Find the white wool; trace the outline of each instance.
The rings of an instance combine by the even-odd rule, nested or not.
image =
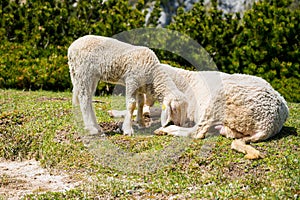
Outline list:
[[[80,105],[81,110],[85,127],[92,135],[102,131],[97,123],[95,114],[92,107],[92,97],[99,81],[125,85],[126,87],[126,100],[127,112],[124,119],[123,128],[124,134],[133,134],[131,118],[136,104],[136,100],[144,93],[150,96],[153,96],[161,102],[176,110],[184,110],[186,106],[185,97],[178,89],[170,77],[158,67],[160,63],[153,51],[146,47],[134,46],[111,38],[91,35],[87,35],[75,40],[70,46],[68,50],[68,61],[71,79],[73,86],[73,105]],[[175,112],[173,120],[177,121],[178,126],[182,123]]]
[[[229,74],[213,71],[208,71],[194,72],[172,67],[168,65],[160,64],[169,75],[175,83],[179,90],[183,92],[189,101],[187,113],[188,118],[197,124],[193,127],[189,128],[176,126],[174,125],[158,129],[157,132],[164,132],[172,135],[181,136],[190,136],[196,138],[204,138],[212,127],[216,129],[224,136],[237,139],[241,139],[243,143],[248,142],[256,142],[268,139],[278,133],[281,129],[289,114],[287,103],[281,95],[273,89],[271,85],[263,79],[255,76],[240,74]],[[242,147],[235,147],[240,143],[234,142],[232,148],[241,151]],[[254,159],[261,155],[252,155]],[[249,153],[258,152],[253,150]],[[247,149],[251,149],[248,144]]]

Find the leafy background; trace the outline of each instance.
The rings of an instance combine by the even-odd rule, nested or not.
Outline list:
[[[118,134],[108,136],[105,140],[133,155],[140,155],[138,162],[131,162],[128,166],[120,164],[114,158],[122,158],[123,154],[112,156],[108,159],[97,158],[82,142],[82,127],[75,122],[71,101],[71,85],[67,63],[67,47],[77,38],[86,34],[94,34],[111,36],[126,30],[145,27],[157,27],[162,7],[177,0],[167,1],[136,1],[112,0],[104,1],[57,1],[31,0],[24,4],[20,1],[2,0],[0,6],[0,89],[0,104],[0,158],[11,160],[36,159],[52,173],[68,172],[73,178],[85,182],[81,186],[65,192],[53,192],[49,191],[44,194],[38,194],[43,188],[24,199],[298,199],[300,194],[299,159],[300,104],[291,102],[299,102],[299,3],[285,0],[258,2],[242,13],[225,13],[217,8],[217,2],[213,1],[209,7],[203,5],[202,0],[187,12],[183,6],[172,12],[176,14],[166,28],[186,34],[199,42],[213,58],[219,69],[229,73],[246,73],[260,76],[268,80],[289,102],[290,116],[280,134],[270,140],[253,145],[267,157],[263,159],[252,161],[244,159],[244,155],[231,150],[230,145],[231,141],[223,137],[211,137],[204,140],[192,140],[180,154],[162,167],[144,171],[139,172],[135,166],[148,167],[143,163],[151,163],[146,156],[165,148],[177,137],[137,135],[131,137]],[[114,105],[121,105],[124,99],[113,98],[113,103],[109,96],[95,96],[95,109],[99,122],[104,123],[113,121],[106,112]],[[155,50],[160,59],[177,67],[192,69],[189,63],[177,56],[160,50]],[[15,187],[19,181],[16,177],[2,176],[0,180],[0,188]],[[98,93],[110,93],[104,84],[99,84]],[[148,6],[154,5],[150,18],[146,22]],[[6,194],[0,195],[0,199],[4,199]]]
[[[51,1],[39,0],[22,3],[18,1],[2,0],[0,14],[0,88],[13,88],[29,90],[36,90],[40,89],[56,91],[71,90],[71,85],[67,63],[67,49],[71,42],[83,35],[90,34],[109,36],[128,30],[145,27],[156,27],[161,13],[161,6],[167,3],[163,1],[139,1],[109,0],[103,2],[99,0],[85,1],[61,1],[55,0]],[[187,12],[182,6],[176,10],[172,20],[165,28],[178,31],[191,37],[204,47],[217,65],[219,70],[228,73],[245,73],[259,76],[264,78],[290,102],[300,102],[299,86],[300,82],[300,54],[299,50],[300,12],[298,1],[284,0],[278,0],[258,1],[250,8],[241,13],[226,13],[218,8],[218,2],[213,0],[209,6],[205,6],[203,1],[199,1]],[[192,67],[188,62],[177,56],[163,51],[156,50],[160,59],[175,66],[189,69]],[[110,93],[109,87],[104,84],[100,84],[97,93]],[[155,3],[149,18],[148,7]]]

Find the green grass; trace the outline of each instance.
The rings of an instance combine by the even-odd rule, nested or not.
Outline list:
[[[18,160],[34,158],[40,161],[44,167],[51,169],[64,170],[76,175],[79,179],[84,180],[84,184],[77,188],[66,192],[48,192],[44,194],[26,196],[33,199],[93,199],[97,198],[110,199],[132,199],[136,198],[149,199],[216,199],[296,199],[300,197],[300,104],[289,103],[290,116],[280,134],[267,141],[258,143],[253,145],[265,155],[264,159],[251,161],[243,158],[245,156],[230,149],[231,140],[220,136],[199,140],[166,136],[155,136],[147,134],[139,134],[131,137],[118,134],[90,139],[88,144],[84,145],[85,132],[82,128],[82,124],[74,115],[71,103],[71,93],[58,93],[42,91],[28,92],[13,90],[0,90],[0,157],[12,160]],[[110,107],[123,109],[124,103],[123,98],[95,97],[98,101],[94,104],[99,122],[108,122],[112,120],[106,112]]]

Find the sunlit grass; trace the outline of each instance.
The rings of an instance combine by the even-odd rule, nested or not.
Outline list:
[[[48,192],[44,194],[29,196],[33,198],[45,199],[83,199],[105,198],[129,199],[135,197],[149,199],[164,199],[168,198],[181,199],[281,199],[297,199],[300,195],[300,104],[289,103],[291,114],[283,129],[279,135],[270,140],[253,145],[267,156],[263,159],[252,161],[244,159],[243,155],[230,149],[231,140],[220,136],[199,140],[166,136],[155,136],[149,133],[144,135],[140,134],[131,137],[118,134],[96,138],[86,145],[82,141],[85,134],[81,122],[75,117],[71,102],[71,92],[60,92],[0,90],[0,156],[7,159],[18,160],[34,158],[40,161],[45,168],[60,170],[67,170],[84,182],[80,187],[66,192]],[[120,97],[114,98],[108,97],[95,97],[94,105],[99,123],[112,121],[106,111],[110,109],[124,109],[124,98]],[[5,178],[1,182],[5,184]]]

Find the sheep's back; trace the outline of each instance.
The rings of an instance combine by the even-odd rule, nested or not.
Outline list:
[[[288,116],[288,107],[283,97],[278,92],[273,89],[269,83],[262,79],[257,77],[246,75],[234,74],[236,75],[229,75],[222,78],[223,82],[223,93],[225,100],[224,117],[223,122],[230,128],[246,135],[253,135],[257,133],[264,133],[263,139],[266,139],[280,131]]]
[[[152,72],[154,67],[159,61],[153,51],[146,47],[136,46],[122,42],[112,38],[103,37],[101,36],[87,35],[75,40],[70,46],[68,50],[68,54],[70,70],[77,71],[78,74],[86,73],[84,71],[88,70],[95,75],[99,76],[100,80],[108,82],[124,84],[124,80],[128,75],[137,76],[145,76]]]

